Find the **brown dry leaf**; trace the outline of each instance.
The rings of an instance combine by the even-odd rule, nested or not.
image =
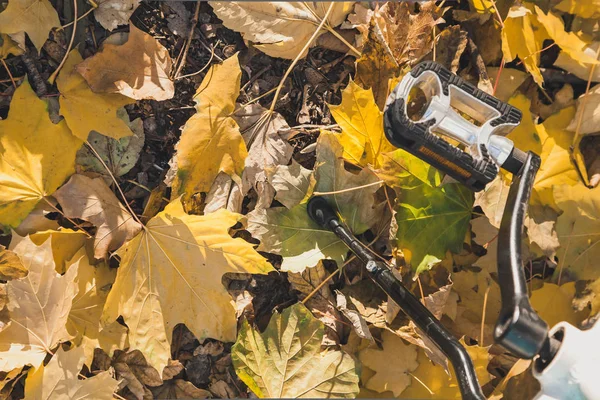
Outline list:
[[[349,306],[346,298],[344,294],[338,290],[336,290],[336,299],[337,307],[344,316],[349,320],[352,325],[357,336],[363,339],[374,341],[374,339],[365,320],[355,307]]]
[[[15,232],[21,236],[26,236],[37,232],[50,230],[57,231],[60,227],[57,221],[47,218],[46,217],[51,213],[57,212],[55,208],[57,203],[53,198],[48,198],[49,202],[39,202],[34,209],[14,230]]]
[[[122,45],[105,44],[99,52],[76,66],[77,70],[85,79],[94,92],[105,93],[118,93],[137,100],[148,99],[160,101],[172,98],[174,94],[174,84],[169,78],[172,67],[172,61],[167,49],[150,35],[130,24],[130,33],[126,43]]]
[[[224,25],[233,30],[240,31],[245,40],[258,43],[254,46],[272,57],[293,59],[298,55],[323,19],[331,3],[327,2],[265,2],[211,1],[210,3],[217,17],[222,20]],[[324,33],[342,23],[353,8],[353,2],[335,2],[327,20],[319,35]],[[306,56],[307,52],[300,56]]]
[[[113,359],[112,365],[120,379],[124,379],[127,387],[139,400],[143,399],[146,392],[146,386],[155,387],[162,385],[163,381],[158,371],[148,364],[143,354],[138,350],[134,350],[127,352],[117,351]]]
[[[239,94],[241,74],[237,54],[218,65],[212,66],[198,88],[194,97],[197,112],[186,122],[179,142],[176,147],[177,151],[176,158],[177,173],[172,184],[171,200],[183,195],[184,203],[188,203],[192,196],[200,192],[209,192],[214,181],[220,172],[226,173],[239,185],[241,185],[241,177],[247,152],[244,140],[239,131],[239,127],[231,115],[235,108],[235,102]]]
[[[18,279],[22,278],[26,276],[28,272],[21,262],[21,261],[17,254],[12,251],[8,250],[3,246],[0,245],[0,280],[5,281],[9,281],[14,279]]]
[[[101,178],[92,179],[82,175],[73,175],[68,182],[53,194],[61,205],[66,216],[86,220],[97,226],[97,232],[94,241],[94,257],[100,259],[106,257],[109,252],[117,249],[136,235],[140,231],[141,226],[120,202]]]
[[[51,30],[55,27],[62,26],[56,11],[49,0],[11,0],[6,8],[0,15],[0,32],[8,34],[13,34],[25,31],[38,51],[39,52],[46,41]]]
[[[596,85],[588,92],[584,94],[577,99],[577,110],[573,119],[567,128],[569,131],[578,131],[580,135],[599,134],[600,132],[600,85]]]
[[[23,264],[29,271],[27,277],[9,282],[7,288],[9,302],[7,306],[10,316],[8,327],[0,332],[0,371],[7,371],[30,364],[37,369],[45,358],[58,344],[72,338],[65,327],[73,299],[77,292],[77,287],[74,281],[77,271],[77,265],[73,265],[63,277],[56,273],[52,253],[50,239],[37,247],[28,237],[13,236],[13,251],[18,254]]]
[[[335,306],[335,299],[327,284],[309,298],[304,304],[313,314],[313,315],[323,323],[326,329],[326,334],[323,338],[323,345],[337,345],[340,341],[340,337],[343,337],[343,330],[344,326],[341,322],[342,316]],[[288,279],[293,289],[299,292],[299,299],[303,300],[309,295],[326,279],[328,274],[323,265],[321,260],[317,265],[311,268],[307,268],[300,273],[288,272]]]
[[[111,400],[118,384],[109,371],[104,371],[93,377],[82,380],[78,378],[84,362],[83,350],[79,348],[72,349],[68,351],[59,348],[47,365],[34,369],[29,370],[25,384],[25,398],[39,400],[80,399]]]
[[[358,357],[363,364],[376,373],[370,379],[363,383],[366,388],[378,392],[392,391],[394,396],[398,396],[411,384],[410,372],[414,371],[418,367],[417,356],[417,347],[405,344],[402,339],[390,332],[384,331],[382,334],[382,345],[383,349],[379,349],[374,345],[359,352]]]
[[[155,399],[165,399],[169,400],[174,399],[203,399],[212,397],[212,395],[209,391],[195,387],[191,382],[180,379],[166,381],[162,386],[152,390]]]
[[[100,320],[104,304],[116,275],[116,271],[103,262],[95,266],[91,265],[85,249],[81,249],[73,258],[72,263],[78,263],[78,271],[75,280],[78,287],[78,292],[73,301],[67,324],[67,330],[75,338],[71,341],[77,346],[83,348],[85,364],[91,367],[95,349],[100,348],[111,357],[115,350],[126,347],[127,328],[116,321],[101,330]]]
[[[251,104],[237,109],[232,116],[236,120],[249,153],[245,160],[245,166],[242,177],[242,185],[244,193],[252,187],[256,190],[259,197],[257,207],[269,207],[273,198],[273,190],[268,182],[267,170],[280,165],[287,165],[292,155],[293,148],[280,133],[289,130],[288,124],[280,114],[269,111],[258,104]]]
[[[269,182],[276,191],[275,199],[289,209],[301,203],[312,191],[311,187],[313,187],[315,183],[312,177],[312,171],[303,167],[293,159],[290,165],[279,165],[274,168],[267,170],[267,177]]]
[[[97,0],[97,7],[94,11],[94,16],[97,22],[101,24],[107,30],[112,31],[120,25],[124,25],[128,24],[129,19],[138,6],[141,0]]]

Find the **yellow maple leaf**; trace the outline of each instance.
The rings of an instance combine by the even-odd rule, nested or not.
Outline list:
[[[375,168],[379,168],[381,162],[380,155],[397,149],[386,139],[383,127],[383,114],[379,109],[376,103],[371,89],[367,90],[363,89],[352,80],[342,93],[342,103],[338,105],[329,105],[332,115],[342,130],[339,140],[344,149],[343,155],[346,160],[361,167],[371,165]]]
[[[411,384],[402,393],[398,398],[415,399],[462,399],[455,375],[453,370],[448,374],[444,368],[431,362],[426,355],[424,351],[420,350],[417,359],[419,367],[411,373],[414,377]],[[461,338],[461,342],[465,347],[473,362],[480,385],[483,386],[491,380],[490,375],[487,371],[487,367],[490,359],[489,351],[489,347],[471,346],[467,346]]]
[[[600,256],[600,219],[598,211],[600,207],[600,186],[590,190],[582,183],[572,186],[563,185],[553,187],[554,198],[559,209],[563,211],[557,220],[556,229],[561,246],[557,251],[558,265],[555,271],[555,276],[559,282],[567,278],[593,280],[600,278],[600,273],[597,267]]]
[[[600,17],[600,0],[563,0],[555,6],[556,9],[567,13],[577,15],[583,18],[596,18]]]
[[[79,376],[84,363],[83,350],[79,348],[72,349],[67,352],[60,347],[47,365],[34,369],[29,369],[25,383],[25,397],[29,399],[77,399],[92,398],[96,400],[111,400],[119,382],[111,377],[111,372],[104,371],[92,377],[81,380]]]
[[[8,34],[12,34],[25,31],[38,51],[40,51],[48,37],[50,30],[61,25],[58,15],[56,11],[48,0],[10,0],[6,9],[0,15],[0,32]]]
[[[109,93],[118,93],[136,100],[151,99],[159,101],[172,98],[174,94],[174,84],[169,77],[173,63],[168,50],[150,35],[130,24],[130,32],[126,43],[121,45],[105,44],[100,51],[76,66],[77,70],[85,79],[94,92]]]
[[[240,238],[231,238],[228,229],[242,220],[242,216],[222,209],[203,216],[186,215],[180,200],[176,199],[150,221],[140,233],[120,249],[121,263],[115,282],[106,302],[102,319],[105,324],[113,323],[120,314],[130,329],[129,340],[132,348],[139,349],[147,356],[149,363],[159,371],[163,370],[170,356],[170,343],[173,329],[177,323],[184,323],[198,339],[210,337],[223,341],[234,341],[236,336],[236,319],[231,297],[221,283],[222,275],[227,272],[248,273],[267,273],[273,270],[270,264],[256,252],[251,244]]]
[[[551,327],[561,321],[565,321],[577,327],[587,316],[588,312],[585,310],[577,312],[572,305],[576,290],[575,286],[575,282],[569,282],[560,286],[545,282],[542,287],[532,292],[530,300],[533,307],[538,313],[541,318]]]
[[[513,6],[509,11],[502,30],[502,49],[504,57],[507,62],[511,61],[519,57],[538,85],[542,86],[543,80],[538,64],[539,64],[543,40],[547,38],[547,34],[545,30],[531,10],[524,6]]]
[[[67,330],[75,338],[71,341],[77,346],[83,348],[85,364],[91,366],[95,348],[102,348],[110,357],[116,349],[126,348],[127,328],[116,321],[101,329],[100,321],[103,308],[111,286],[114,282],[116,275],[116,269],[111,269],[104,261],[97,265],[91,265],[85,249],[80,249],[71,260],[71,264],[78,264],[78,269],[75,281],[78,287],[78,292],[73,300],[67,323]]]
[[[226,27],[241,33],[244,39],[257,43],[255,46],[270,56],[293,59],[298,55],[324,18],[331,2],[318,2],[314,3],[304,2],[288,2],[284,3],[272,2],[218,1],[211,1],[210,3],[215,13]],[[336,2],[318,35],[325,33],[343,22],[354,6],[353,2]],[[304,57],[309,51],[305,51],[301,56]]]
[[[591,64],[599,64],[595,57],[591,57],[585,53],[585,49],[588,44],[577,36],[574,32],[565,32],[564,24],[561,18],[551,12],[545,14],[536,4],[535,9],[538,21],[544,26],[549,37],[565,52],[570,56],[570,58],[578,62],[582,65]]]
[[[235,108],[235,102],[239,94],[241,74],[237,55],[226,60],[222,64],[211,67],[195,94],[196,107],[197,113],[190,118],[184,126],[180,141],[177,146],[177,172],[172,187],[172,200],[184,194],[184,201],[199,192],[208,192],[216,176],[221,172],[228,174],[241,186],[241,181],[240,177],[244,168],[244,164],[247,153],[246,146],[235,121],[231,116]]]
[[[392,391],[395,397],[399,395],[410,385],[411,381],[410,373],[414,371],[418,366],[417,359],[417,346],[405,344],[403,340],[392,332],[386,331],[382,332],[383,349],[379,349],[376,345],[362,350],[358,353],[358,357],[363,365],[371,369],[375,373],[363,383],[366,388],[380,393],[388,391]],[[394,359],[394,363],[390,363],[390,357]]]
[[[53,259],[55,264],[56,270],[59,274],[63,274],[66,272],[68,263],[77,252],[83,247],[90,236],[83,231],[76,231],[69,229],[62,228],[59,230],[49,230],[37,232],[29,235],[29,237],[34,244],[40,246],[51,237],[51,243]],[[13,234],[13,238],[17,235]]]
[[[7,120],[0,121],[0,190],[0,225],[15,227],[35,208],[36,204],[46,196],[50,195],[74,172],[75,156],[82,142],[73,136],[64,121],[53,124],[48,115],[46,103],[37,97],[28,83],[24,82],[14,93]]]
[[[35,368],[39,367],[47,356],[58,344],[72,338],[65,326],[77,288],[73,280],[77,274],[77,265],[71,266],[65,275],[61,276],[55,272],[50,239],[37,247],[29,238],[17,238],[17,242],[12,246],[12,250],[20,257],[22,263],[28,270],[28,275],[23,278],[10,281],[7,285],[7,289],[9,301],[8,306],[10,317],[8,326],[0,332],[0,371],[7,371],[30,364]]]
[[[133,133],[122,119],[117,117],[117,109],[135,101],[131,98],[116,94],[105,94],[92,92],[84,78],[76,71],[75,66],[84,60],[75,48],[69,55],[56,81],[60,94],[59,100],[60,104],[60,110],[73,134],[82,140],[86,140],[91,130],[116,139],[132,135]]]

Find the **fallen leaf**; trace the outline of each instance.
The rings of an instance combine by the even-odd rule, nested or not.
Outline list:
[[[55,192],[54,196],[60,203],[66,216],[72,218],[76,218],[88,221],[98,227],[94,240],[94,257],[98,259],[106,258],[109,252],[117,249],[130,240],[140,231],[141,226],[120,202],[101,178],[92,179],[82,175],[73,175],[68,182]]]
[[[359,392],[358,383],[357,366],[351,356],[346,353],[336,350],[321,351],[321,343],[324,332],[324,325],[314,318],[300,302],[287,308],[280,314],[273,315],[265,331],[261,333],[250,326],[248,322],[244,321],[236,342],[232,348],[232,361],[236,372],[240,379],[260,398],[295,398],[299,397],[322,398],[352,398]]]
[[[567,129],[574,132],[577,131],[581,135],[596,134],[600,133],[600,85],[596,85],[588,92],[580,96],[577,100],[577,109],[572,121],[568,126]]]
[[[49,230],[57,231],[60,227],[57,221],[46,217],[51,213],[56,212],[56,201],[51,198],[50,197],[49,202],[39,202],[33,210],[14,230],[18,234],[21,236],[26,236],[37,232]]]
[[[112,365],[120,379],[124,379],[127,387],[139,400],[143,399],[145,394],[146,386],[156,387],[162,385],[163,381],[158,371],[148,364],[143,354],[138,350],[133,350],[128,352],[120,352],[116,354],[113,360]]]
[[[18,56],[24,53],[24,50],[14,41],[11,38],[8,34],[0,33],[0,59],[6,59],[10,55]]]
[[[371,90],[364,90],[351,80],[348,85],[342,92],[342,103],[338,105],[328,105],[334,119],[342,129],[342,133],[339,137],[339,141],[344,150],[343,157],[353,164],[363,167],[371,164],[375,169],[381,165],[380,157],[382,153],[390,152],[396,149],[386,138],[383,127],[383,115],[376,103]]]
[[[8,34],[14,34],[20,32],[25,31],[36,48],[39,52],[49,36],[49,32],[55,27],[61,26],[56,10],[48,0],[11,0],[6,8],[0,15],[0,32]]]
[[[573,74],[579,78],[587,81],[591,77],[591,82],[600,82],[600,68],[594,67],[594,64],[590,64],[582,65],[577,61],[573,59],[565,52],[560,52],[554,66],[561,68]],[[582,51],[589,57],[597,57],[597,52],[600,45],[600,41],[596,41],[585,47]]]
[[[7,371],[27,365],[31,365],[37,369],[41,365],[45,358],[58,344],[71,338],[65,326],[77,288],[74,279],[77,273],[77,265],[73,265],[62,277],[56,273],[52,253],[50,239],[37,247],[28,237],[22,238],[14,235],[12,249],[20,258],[29,273],[26,277],[8,282],[7,287],[9,302],[7,306],[10,316],[9,325],[0,332],[0,371]]]
[[[567,322],[574,326],[579,326],[582,321],[587,317],[587,310],[577,312],[573,307],[572,303],[575,295],[575,282],[569,282],[559,286],[555,284],[545,282],[542,287],[532,292],[530,300],[532,306],[541,318],[551,327],[562,321]]]
[[[360,338],[375,341],[370,331],[367,323],[358,311],[353,307],[348,306],[347,300],[344,294],[338,290],[336,290],[336,299],[337,307],[344,316],[349,320],[353,327],[355,332]]]
[[[210,1],[210,3],[217,17],[222,20],[225,26],[241,33],[244,39],[256,43],[255,47],[272,57],[294,59],[300,52],[322,21],[331,3],[327,2],[312,3],[294,2],[288,2],[284,4],[277,2],[237,2]],[[353,8],[353,2],[336,2],[319,34],[320,35],[342,23]],[[306,56],[306,50],[300,57]],[[245,21],[241,25],[240,21]]]
[[[201,399],[210,398],[211,394],[209,391],[195,387],[191,382],[180,379],[166,381],[161,387],[151,390],[156,399],[168,399],[166,400],[175,399]]]
[[[24,277],[27,275],[28,271],[22,264],[20,259],[17,254],[12,251],[8,250],[3,246],[0,246],[0,280],[5,281],[9,281],[15,279],[19,279]]]
[[[343,337],[343,331],[344,325],[340,322],[343,318],[335,305],[335,300],[331,291],[327,285],[323,285],[317,292],[313,293],[316,288],[320,286],[327,277],[328,274],[321,261],[314,268],[307,268],[301,273],[288,272],[288,280],[292,288],[299,292],[299,298],[303,303],[324,325],[326,329],[326,334],[323,339],[323,345],[337,345],[340,341],[340,337]],[[311,297],[305,300],[310,295]]]
[[[543,78],[539,68],[540,56],[543,40],[548,36],[543,26],[538,21],[535,15],[527,6],[516,5],[511,7],[505,20],[502,30],[502,49],[505,61],[508,62],[513,60],[518,57],[523,63],[528,72],[533,76],[534,80],[539,86],[543,86]]]
[[[589,189],[581,183],[574,186],[561,185],[553,187],[554,198],[559,209],[564,212],[557,218],[556,230],[561,245],[557,252],[558,262],[554,275],[560,284],[561,280],[572,275],[575,279],[594,280],[599,278],[597,262],[600,256],[598,243],[600,242],[600,224],[598,211],[600,207],[600,187]]]
[[[88,143],[98,154],[104,163],[100,162],[97,156],[87,146],[83,146],[77,153],[76,163],[86,171],[94,172],[103,175],[104,179],[107,184],[112,184],[113,182],[109,172],[115,177],[119,177],[124,175],[132,169],[138,160],[141,151],[144,145],[145,138],[142,119],[140,117],[130,122],[126,111],[120,108],[117,112],[117,116],[122,119],[134,135],[126,137],[117,140],[103,135],[94,131],[90,132],[88,139]],[[108,172],[104,165],[108,166]]]
[[[50,238],[51,240],[52,253],[55,265],[56,272],[62,275],[66,272],[69,262],[78,251],[84,246],[89,237],[84,231],[75,231],[70,229],[60,228],[60,230],[39,231],[28,236],[35,245],[40,246]],[[13,244],[11,241],[11,249]]]
[[[180,200],[175,200],[151,220],[141,232],[119,250],[121,261],[116,280],[105,304],[102,320],[105,324],[114,322],[120,314],[129,328],[129,340],[131,348],[141,350],[148,358],[148,363],[159,371],[163,370],[171,354],[170,346],[172,331],[176,324],[184,323],[198,339],[209,337],[224,341],[234,341],[236,329],[235,311],[231,298],[221,283],[222,275],[227,272],[246,273],[266,273],[272,271],[272,266],[254,250],[252,245],[239,238],[232,238],[228,232],[231,227],[243,219],[241,215],[222,210],[203,216],[186,215]]]
[[[77,346],[83,348],[85,364],[91,367],[95,349],[100,348],[111,357],[115,349],[121,349],[125,347],[127,332],[127,328],[116,321],[101,330],[100,320],[103,308],[111,286],[115,280],[116,270],[109,268],[107,264],[103,262],[95,266],[91,265],[85,250],[81,249],[72,259],[72,263],[77,263],[78,269],[75,279],[78,289],[77,295],[73,299],[72,305],[67,322],[67,331],[73,337],[72,341]]]
[[[311,181],[312,171],[303,167],[293,159],[290,165],[279,165],[271,169],[267,170],[267,177],[269,182],[276,191],[275,199],[289,209],[301,203],[311,191],[311,185],[314,186],[314,182]]]
[[[584,51],[587,43],[579,38],[574,32],[566,32],[563,21],[560,17],[550,12],[546,15],[541,8],[536,5],[534,7],[538,22],[545,28],[548,35],[562,50],[568,54],[570,58],[578,62],[583,65],[588,64],[599,64],[595,57],[588,56]]]
[[[417,358],[417,347],[405,344],[403,340],[389,331],[382,332],[382,349],[379,349],[374,345],[359,352],[358,357],[363,364],[375,372],[375,373],[370,379],[363,383],[366,388],[378,392],[392,391],[396,398],[410,385],[411,381],[410,372],[414,371],[418,367]]]
[[[583,18],[596,18],[600,17],[600,0],[591,0],[583,2],[576,0],[562,0],[560,3],[554,6],[555,9],[571,14],[577,15]]]
[[[444,368],[429,361],[424,352],[419,351],[417,359],[418,368],[411,373],[417,379],[412,379],[412,383],[402,392],[401,398],[414,399],[441,399],[445,400],[462,398],[454,372],[451,370],[449,375]],[[480,385],[483,386],[490,382],[490,375],[487,371],[488,364],[490,359],[489,351],[489,347],[467,346],[461,338],[461,340],[473,362],[476,374]]]
[[[304,202],[288,210],[284,207],[266,209],[256,209],[248,215],[248,229],[261,243],[258,249],[283,256],[281,269],[285,271],[302,272],[305,268],[315,266],[321,259],[332,259],[340,264],[345,260],[348,250],[344,243],[332,232],[317,225],[308,216]],[[383,208],[383,205],[375,205],[374,194],[378,188],[376,176],[364,168],[358,175],[345,171],[342,157],[342,148],[335,134],[322,132],[318,139],[316,181],[315,192],[320,192],[331,204],[336,206],[341,218],[356,235],[369,229]],[[339,190],[360,187],[360,189],[338,192]]]
[[[582,291],[581,296],[574,299],[573,302],[573,306],[578,310],[582,310],[590,305],[591,309],[589,313],[590,317],[596,316],[600,310],[600,278],[595,280],[588,283]]]
[[[35,208],[39,201],[53,193],[74,171],[75,154],[83,142],[73,136],[64,121],[54,125],[48,116],[46,103],[37,97],[26,81],[14,93],[7,119],[0,122],[0,186],[4,189],[0,190],[0,225],[15,227]]]
[[[212,66],[198,88],[194,97],[197,111],[185,124],[180,141],[177,145],[177,173],[172,185],[171,199],[175,199],[183,194],[185,203],[196,193],[209,191],[214,180],[220,172],[224,172],[233,178],[236,183],[241,184],[240,177],[244,168],[244,161],[248,153],[237,124],[231,115],[235,108],[235,102],[239,94],[241,74],[237,54],[218,65]]]
[[[130,18],[138,6],[141,0],[97,0],[97,7],[94,11],[94,16],[97,22],[101,24],[106,29],[110,31],[114,30],[120,25],[127,25]]]
[[[499,67],[488,67],[487,72],[492,84],[497,88],[493,96],[505,102],[506,102],[512,97],[521,85],[528,77],[527,73],[517,69],[504,67],[499,75],[500,81],[497,85],[496,80],[498,76]]]
[[[59,348],[46,366],[42,365],[38,368],[29,370],[25,384],[25,397],[29,399],[43,400],[58,399],[78,399],[91,398],[101,400],[111,400],[119,382],[113,379],[109,371],[101,372],[97,375],[83,380],[79,379],[80,372],[83,366],[84,358],[83,351],[80,347],[66,351]]]
[[[288,124],[280,114],[274,112],[270,112],[258,104],[251,104],[236,110],[232,117],[236,120],[248,151],[242,176],[242,185],[245,191],[252,187],[256,190],[259,197],[259,206],[269,207],[273,198],[272,191],[263,186],[269,185],[267,169],[282,165],[287,165],[292,155],[293,148],[279,132],[283,130],[289,130]]]
[[[233,181],[230,176],[223,172],[220,172],[215,179],[209,191],[206,196],[205,206],[203,212],[206,214],[222,208],[234,212],[240,213],[242,210],[242,205],[244,198],[241,187]]]
[[[148,99],[160,101],[172,98],[174,94],[174,83],[169,78],[172,67],[172,61],[167,49],[158,42],[155,38],[130,24],[130,30],[127,42],[123,45],[105,44],[101,50],[91,57],[76,66],[76,70],[81,74],[95,93],[118,93],[136,100]]]
[[[60,104],[60,112],[74,135],[83,141],[87,140],[89,132],[94,131],[116,139],[122,138],[133,134],[125,122],[117,116],[117,110],[125,105],[133,103],[133,99],[117,94],[99,94],[92,92],[84,78],[75,70],[75,66],[84,60],[75,48],[69,55],[56,81],[60,94],[59,100]]]
[[[499,228],[503,216],[506,203],[508,197],[509,185],[503,176],[499,174],[492,182],[487,185],[484,190],[475,194],[475,199],[474,206],[478,206],[481,207],[490,224],[495,227]]]

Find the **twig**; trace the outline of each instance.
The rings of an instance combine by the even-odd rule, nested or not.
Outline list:
[[[61,62],[57,68],[48,79],[48,82],[52,85],[59,72],[62,68],[66,61],[69,55],[71,49],[74,42],[75,37],[77,28],[78,14],[78,9],[77,0],[73,0],[74,14],[74,19],[73,24],[74,24],[70,41],[64,56]]]
[[[194,35],[196,25],[197,25],[201,3],[201,1],[197,1],[197,4],[193,18],[191,22],[191,25],[188,37],[185,45],[183,54],[180,61],[177,69],[174,75],[174,79],[178,79],[178,77],[183,67],[185,66],[188,52]],[[213,53],[214,55],[214,50]]]
[[[17,86],[13,76],[11,72],[4,59],[1,59],[2,63],[6,70],[10,78],[10,80],[15,89],[17,88]]]
[[[208,61],[205,66],[202,67],[199,71],[189,74],[181,76],[175,78],[175,80],[191,77],[199,74],[203,72],[206,68],[210,66],[213,59],[215,55],[214,48],[215,47],[211,47],[211,55]],[[220,42],[217,42],[217,46],[218,44]]]
[[[335,3],[331,2],[329,7],[326,13],[315,31],[301,50],[287,69],[278,86],[273,100],[270,107],[269,111],[274,111],[276,103],[279,97],[280,92],[283,87],[285,81],[305,51],[307,51],[311,44],[315,39],[322,28],[326,22],[328,17],[332,10]]]
[[[481,324],[480,333],[480,341],[479,346],[482,347],[484,346],[484,333],[485,319],[487,303],[489,292],[491,288],[491,286],[488,281],[488,285],[485,292],[484,296],[483,307]]]
[[[36,67],[34,62],[30,56],[25,53],[21,57],[30,78],[30,82],[32,85],[38,97],[44,97],[48,92],[46,84]]]
[[[63,30],[68,27],[72,25],[76,22],[78,22],[83,19],[97,8],[98,8],[98,5],[93,0],[89,0],[87,1],[91,4],[92,8],[85,12],[84,14],[77,18],[78,19],[60,27],[59,30]]]

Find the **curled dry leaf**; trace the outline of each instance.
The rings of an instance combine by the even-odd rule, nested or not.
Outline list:
[[[64,120],[54,125],[48,115],[46,103],[37,97],[26,81],[14,93],[7,119],[0,121],[0,190],[0,225],[15,227],[29,214],[44,197],[52,194],[74,171],[75,154],[83,142],[72,135]]]
[[[325,15],[331,3],[327,2],[318,2],[314,3],[304,2],[237,2],[211,1],[210,3],[215,13],[223,22],[226,27],[241,32],[244,39],[256,43],[255,47],[273,57],[293,59],[298,55]],[[336,2],[324,26],[319,34],[324,33],[343,22],[352,9],[353,2]],[[306,56],[306,51],[301,57]],[[240,20],[245,22],[240,24]]]
[[[78,378],[84,362],[83,350],[79,347],[68,351],[59,348],[47,365],[34,369],[29,370],[25,384],[25,397],[29,399],[78,399],[91,398],[99,400],[111,400],[119,382],[113,379],[109,371],[104,371],[93,377],[82,380]]]
[[[577,110],[573,119],[567,128],[569,131],[577,131],[580,135],[596,134],[600,134],[600,85],[596,85],[588,92],[578,98],[577,103]]]
[[[137,399],[142,400],[145,396],[146,390],[146,386],[155,387],[162,385],[163,381],[158,371],[148,364],[142,353],[138,350],[134,350],[127,352],[118,352],[111,363],[119,378],[124,380],[126,385],[131,392],[135,395]]]
[[[94,258],[105,258],[109,251],[114,251],[137,234],[142,227],[120,202],[101,178],[92,179],[82,175],[73,175],[68,182],[57,191],[54,196],[60,203],[66,216],[86,220],[98,227],[94,240]]]
[[[350,307],[344,294],[338,290],[336,290],[336,303],[338,308],[343,315],[349,320],[353,327],[356,334],[361,338],[369,340],[374,342],[374,339],[365,320],[355,308],[356,307]]]
[[[169,78],[172,67],[172,61],[167,49],[150,35],[130,24],[130,30],[127,42],[123,45],[105,44],[99,52],[76,66],[77,71],[83,76],[93,91],[99,93],[118,93],[136,100],[146,99],[157,100],[166,100],[172,98],[174,94],[174,84]]]
[[[46,41],[51,30],[55,27],[62,26],[56,11],[49,0],[11,0],[7,7],[0,15],[0,32],[8,34],[14,34],[20,32],[25,31],[38,51],[39,52]]]
[[[37,247],[28,237],[23,238],[13,235],[13,245],[10,249],[20,256],[22,264],[28,269],[28,275],[24,278],[10,281],[7,285],[9,320],[8,326],[0,332],[0,371],[7,371],[27,365],[31,365],[37,369],[41,365],[45,358],[59,343],[69,340],[71,336],[66,329],[67,320],[77,288],[74,280],[77,273],[77,265],[73,265],[62,277],[56,273],[52,253],[50,239]]]
[[[0,246],[0,280],[5,281],[9,281],[14,279],[18,279],[22,278],[26,276],[28,272],[21,262],[21,261],[17,254],[12,251],[8,250],[3,246]]]
[[[252,245],[240,238],[232,238],[228,230],[243,219],[241,215],[222,210],[203,216],[187,215],[180,201],[176,199],[147,223],[146,228],[120,249],[121,263],[115,282],[106,302],[102,319],[105,324],[113,322],[121,315],[129,328],[129,341],[132,349],[138,349],[146,355],[149,364],[161,372],[171,355],[170,346],[173,328],[179,323],[184,323],[198,339],[209,337],[224,341],[234,341],[236,329],[235,311],[231,298],[221,282],[224,273],[267,273],[273,270],[269,263],[255,251]]]
[[[138,6],[141,0],[98,0],[97,3],[98,7],[94,11],[94,17],[104,28],[111,31],[118,27],[116,26],[128,24],[129,19]]]
[[[71,51],[56,81],[60,94],[59,100],[60,104],[60,112],[74,135],[85,141],[92,130],[117,139],[133,135],[125,121],[118,117],[118,109],[135,101],[119,94],[104,94],[92,92],[84,78],[75,70],[75,66],[84,60],[76,49]]]
[[[232,349],[232,360],[236,373],[245,384],[260,398],[295,398],[299,397],[322,398],[354,398],[359,391],[358,384],[357,365],[350,355],[338,350],[321,351],[321,343],[324,332],[324,325],[312,316],[309,310],[299,302],[286,309],[280,314],[273,315],[265,331],[261,333],[250,326],[248,322],[244,321],[236,342]]]
[[[211,392],[195,387],[191,382],[180,379],[166,381],[162,386],[152,390],[155,399],[164,399],[168,400],[173,399],[203,399],[212,397]]]
[[[390,391],[397,397],[410,385],[411,381],[410,372],[414,371],[418,366],[417,359],[417,348],[409,344],[405,344],[403,340],[389,331],[382,332],[382,349],[377,348],[376,344],[359,352],[358,357],[363,364],[376,373],[363,384],[366,388],[380,393]]]
[[[231,115],[235,108],[235,102],[239,94],[241,74],[237,54],[218,65],[212,66],[198,88],[194,97],[197,112],[186,122],[179,142],[177,146],[177,172],[173,182],[171,199],[176,199],[183,194],[185,203],[195,194],[199,192],[209,192],[214,181],[220,172],[228,174],[236,183],[241,184],[241,177],[247,152],[245,143],[239,131],[239,127]]]

